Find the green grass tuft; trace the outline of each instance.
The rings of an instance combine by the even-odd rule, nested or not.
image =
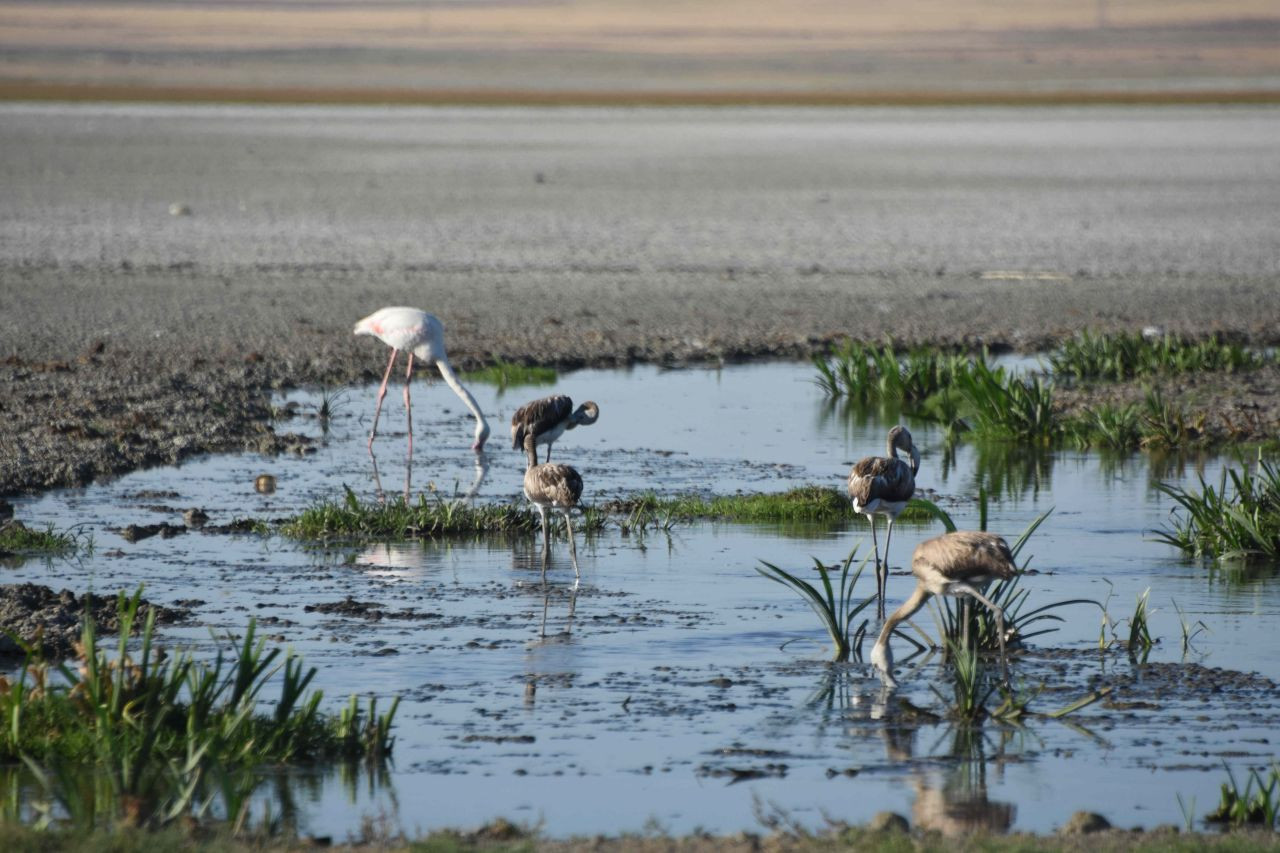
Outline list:
[[[44,530],[33,529],[15,520],[11,520],[0,525],[0,553],[64,555],[83,549],[91,549],[92,545],[91,540],[73,530],[57,530],[51,522]]]
[[[1163,483],[1156,484],[1156,488],[1173,499],[1181,510],[1172,515],[1169,525],[1155,533],[1158,539],[1194,556],[1206,556],[1217,560],[1280,559],[1280,465],[1262,458],[1260,453],[1254,468],[1225,469],[1216,488],[1201,477],[1199,491]]]
[[[374,699],[363,708],[355,697],[339,716],[320,712],[321,692],[306,692],[316,672],[293,654],[266,648],[265,640],[256,638],[253,621],[239,642],[229,637],[213,663],[197,662],[189,652],[164,653],[154,643],[155,612],[151,610],[132,649],[130,635],[140,612],[141,588],[133,596],[119,595],[120,638],[114,658],[99,644],[92,617],[85,620],[78,660],[55,666],[33,658],[12,678],[0,676],[0,762],[23,762],[42,793],[31,798],[34,808],[52,821],[55,801],[72,824],[83,829],[125,822],[156,827],[201,812],[220,794],[229,816],[239,813],[257,781],[252,772],[265,765],[323,761],[385,761],[394,745],[390,730],[399,699],[381,714]],[[0,808],[22,802],[20,777],[11,775]],[[258,712],[258,697],[271,684],[278,684],[279,694],[270,712]]]
[[[477,370],[463,373],[464,378],[473,382],[495,385],[501,390],[517,386],[540,386],[554,384],[558,378],[558,372],[553,368],[521,364],[500,360]]]
[[[1254,369],[1266,363],[1270,357],[1234,344],[1223,343],[1215,336],[1203,341],[1185,341],[1171,336],[1149,339],[1140,334],[1093,335],[1086,331],[1061,345],[1047,357],[1054,376],[1085,380],[1124,381],[1149,375],[1217,371],[1236,371]]]

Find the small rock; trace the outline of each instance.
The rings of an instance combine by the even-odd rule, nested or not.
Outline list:
[[[868,822],[867,827],[872,832],[897,833],[909,834],[910,828],[908,820],[902,815],[888,811],[877,812]]]
[[[1058,831],[1059,835],[1079,835],[1095,833],[1110,829],[1111,825],[1106,818],[1096,813],[1085,811],[1076,811]]]

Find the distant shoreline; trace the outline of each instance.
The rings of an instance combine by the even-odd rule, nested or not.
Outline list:
[[[0,81],[0,101],[155,102],[269,104],[453,106],[544,106],[653,107],[778,106],[846,107],[869,106],[1020,106],[1280,104],[1280,89],[1242,89],[1191,91],[1131,90],[1069,90],[1034,92],[905,90],[889,91],[763,91],[581,90],[334,88],[211,86],[160,86]]]

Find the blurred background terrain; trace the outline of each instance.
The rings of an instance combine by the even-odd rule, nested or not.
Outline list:
[[[59,0],[0,1],[0,97],[121,97],[317,101],[576,103],[869,103],[1098,100],[1280,100],[1280,2],[1265,0],[911,0],[891,4],[866,0],[475,0]]]

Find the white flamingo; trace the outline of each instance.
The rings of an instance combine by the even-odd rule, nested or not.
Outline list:
[[[369,442],[370,451],[374,440],[381,407],[397,354],[402,350],[408,350],[408,361],[405,377],[404,397],[408,423],[409,452],[412,453],[413,437],[410,397],[410,384],[415,358],[429,363],[434,362],[444,380],[476,418],[475,438],[471,450],[481,452],[490,433],[489,425],[474,398],[459,381],[448,360],[445,349],[443,324],[433,315],[415,308],[405,307],[385,307],[360,320],[354,328],[354,335],[372,335],[390,347],[392,351],[378,394]]]

